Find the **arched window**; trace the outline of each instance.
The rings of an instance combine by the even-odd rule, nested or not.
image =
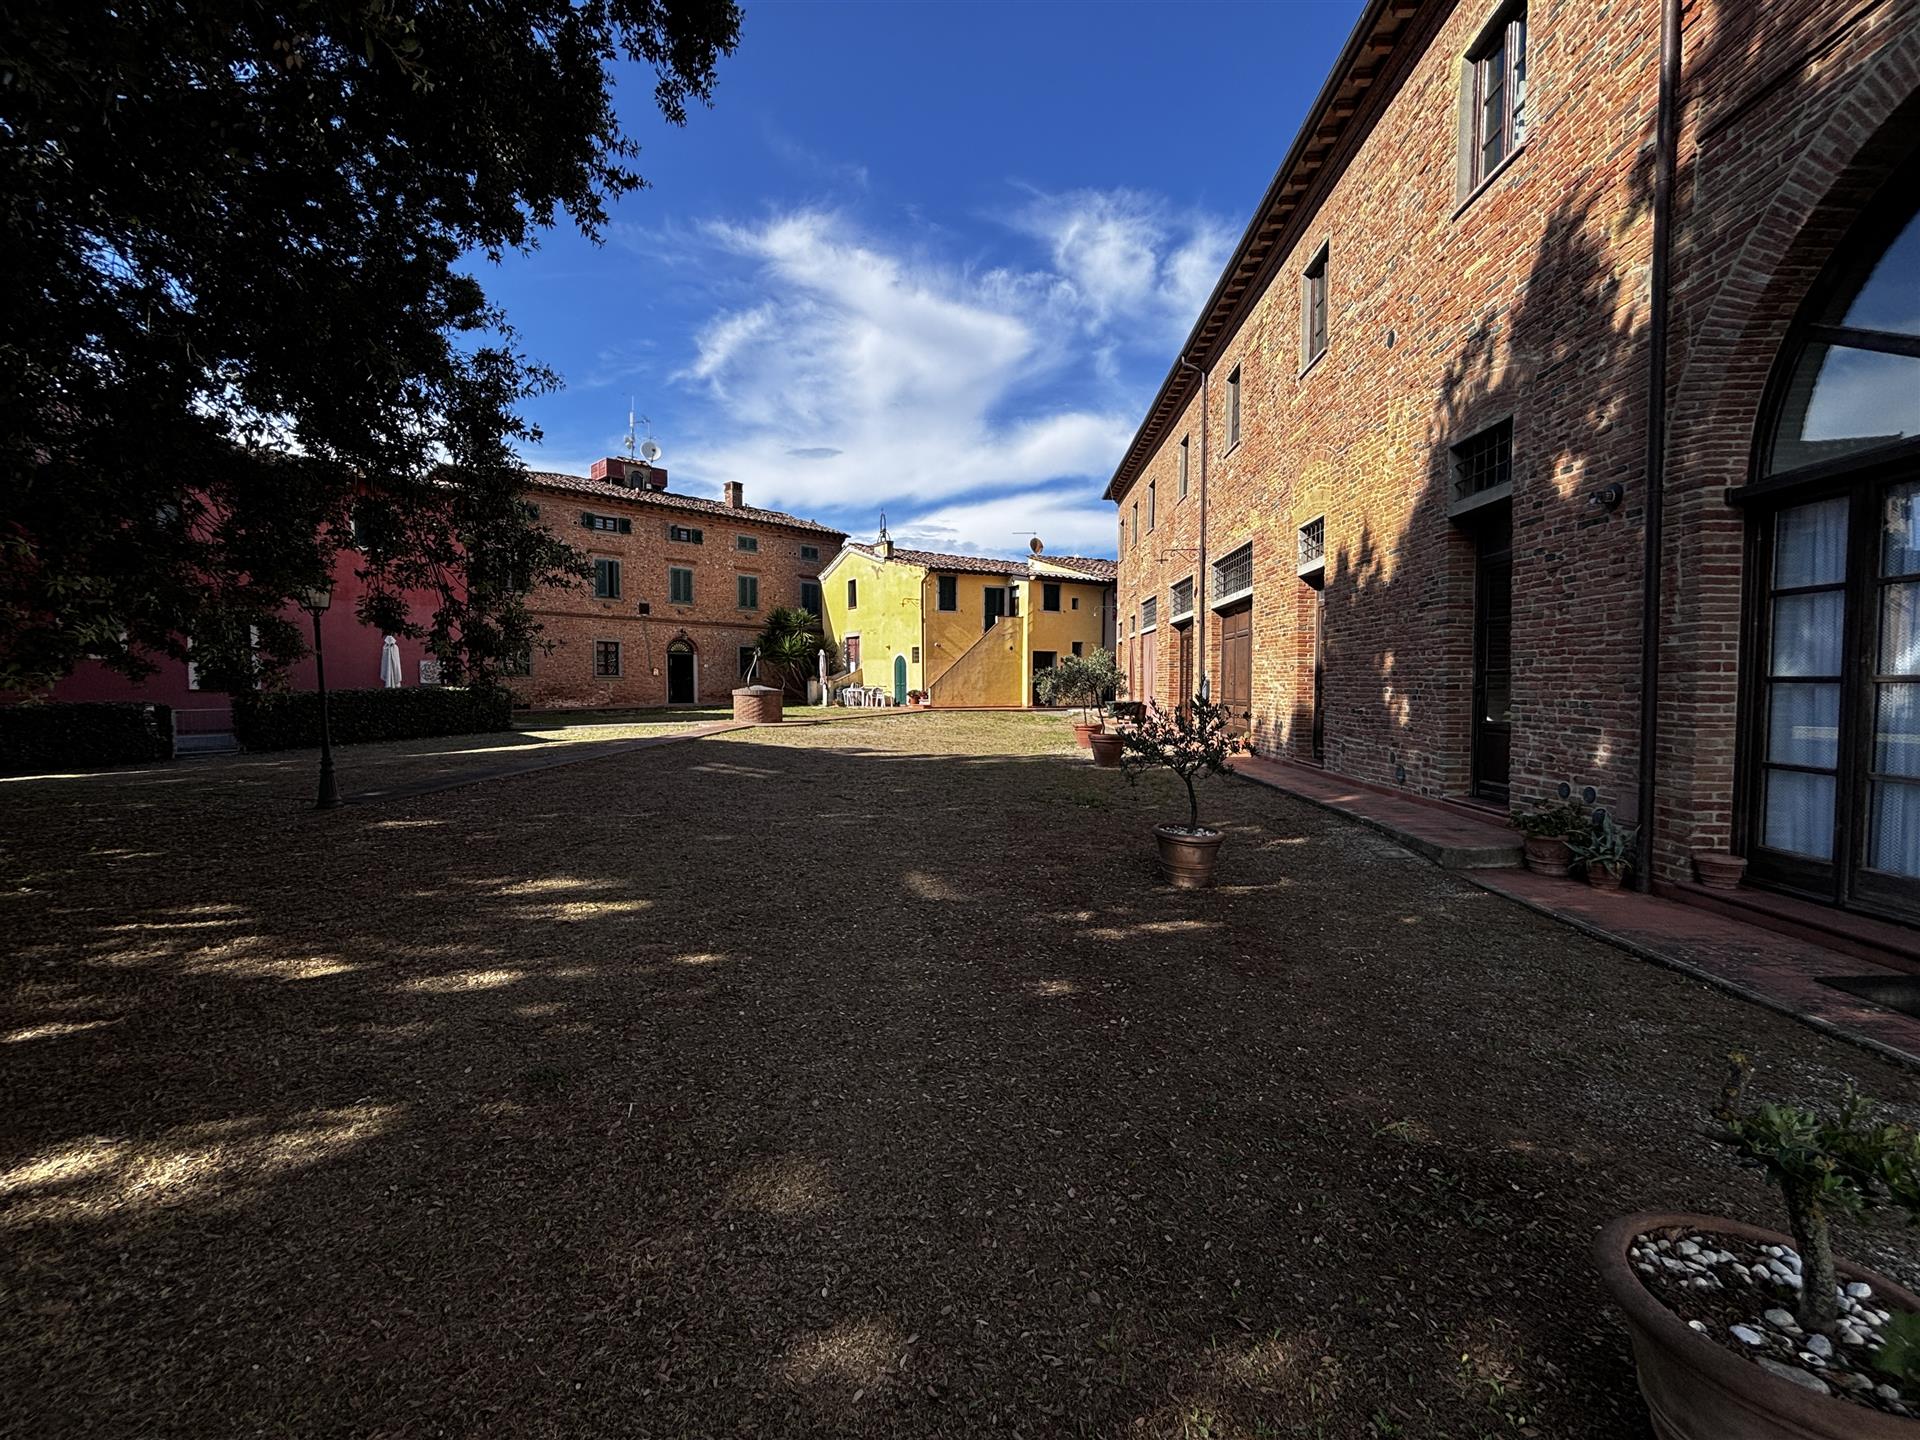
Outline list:
[[[1902,180],[1887,186],[1888,204],[1864,220],[1841,246],[1781,351],[1757,447],[1750,557],[1753,569],[1744,804],[1750,876],[1848,907],[1920,920],[1920,214],[1913,185]]]

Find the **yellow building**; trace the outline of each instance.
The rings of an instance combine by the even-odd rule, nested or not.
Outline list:
[[[884,534],[875,545],[847,543],[821,573],[826,634],[840,647],[845,683],[886,689],[902,704],[913,691],[929,692],[936,706],[1026,706],[1034,703],[1032,677],[1064,655],[1114,647],[1116,565],[1113,561],[1036,553],[1025,562],[897,548]]]

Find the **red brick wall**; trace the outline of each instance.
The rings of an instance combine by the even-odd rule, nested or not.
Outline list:
[[[1420,51],[1287,246],[1268,284],[1206,366],[1210,376],[1207,559],[1252,539],[1255,559],[1253,740],[1262,752],[1307,759],[1313,607],[1294,565],[1297,527],[1326,516],[1325,761],[1344,773],[1429,794],[1462,795],[1469,785],[1474,547],[1450,518],[1450,446],[1504,417],[1514,422],[1513,795],[1522,804],[1566,782],[1631,820],[1636,808],[1651,176],[1660,11],[1658,1],[1535,0],[1529,15],[1529,135],[1525,146],[1483,192],[1462,206],[1456,193],[1459,64],[1496,5],[1435,6]],[[1672,419],[1663,651],[1662,868],[1678,874],[1694,831],[1724,843],[1731,823],[1743,521],[1723,492],[1745,481],[1760,391],[1787,325],[1838,234],[1887,173],[1888,123],[1915,89],[1916,0],[1857,4],[1693,2],[1686,11],[1685,111],[1673,257]],[[1141,597],[1166,591],[1198,558],[1201,425],[1197,395],[1116,499],[1126,522],[1118,598],[1132,648]],[[1329,247],[1330,350],[1302,374],[1299,276],[1323,243]],[[1227,451],[1226,377],[1241,367],[1244,438]],[[1130,519],[1151,478],[1162,496],[1155,532],[1134,536]],[[1194,445],[1190,501],[1172,505],[1181,435]],[[1166,701],[1170,646],[1163,638],[1154,695]],[[1588,501],[1617,482],[1626,502],[1610,511]],[[1207,668],[1218,673],[1217,628],[1208,616]]]
[[[745,515],[683,510],[612,496],[538,490],[530,493],[545,525],[588,554],[621,561],[620,598],[596,599],[591,584],[537,593],[530,602],[543,628],[540,640],[552,648],[534,650],[530,675],[508,682],[534,708],[653,706],[667,703],[667,646],[679,638],[690,642],[698,658],[698,703],[728,706],[731,691],[739,682],[738,649],[753,644],[773,608],[800,606],[802,580],[812,580],[839,549],[843,535],[774,525]],[[594,675],[594,641],[620,642],[622,675],[609,679]],[[669,567],[694,570],[694,605],[669,604]],[[629,518],[631,534],[591,531],[581,526],[582,513]],[[738,608],[736,577],[751,574],[759,578],[758,609]],[[668,540],[669,525],[689,525],[703,532],[701,545]],[[757,537],[757,554],[738,550],[736,536]],[[802,546],[817,547],[819,559],[802,558]]]

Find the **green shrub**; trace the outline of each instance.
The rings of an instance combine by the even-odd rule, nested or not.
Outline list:
[[[337,745],[499,731],[511,728],[512,695],[503,688],[477,689],[442,687],[331,690],[328,697],[331,739]],[[316,692],[260,692],[236,695],[233,701],[234,732],[240,744],[249,751],[316,747],[319,743],[319,704]]]
[[[26,703],[0,707],[0,774],[44,773],[170,759],[173,752],[173,723],[171,706],[141,702],[96,702],[88,703]]]

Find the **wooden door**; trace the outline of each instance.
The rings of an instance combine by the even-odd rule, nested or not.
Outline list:
[[[1472,788],[1474,797],[1502,804],[1508,801],[1511,736],[1511,524],[1504,512],[1491,518],[1476,540],[1476,563],[1472,740]]]
[[[1221,682],[1219,700],[1227,712],[1229,727],[1237,733],[1245,733],[1251,725],[1251,600],[1220,614],[1221,640]]]

